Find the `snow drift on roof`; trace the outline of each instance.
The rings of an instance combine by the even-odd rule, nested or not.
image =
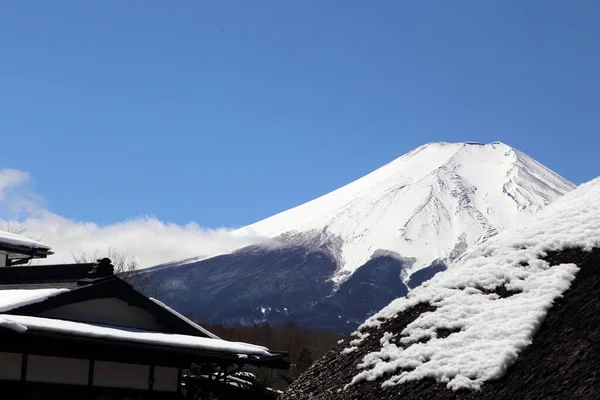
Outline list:
[[[0,312],[4,312],[31,304],[41,302],[50,297],[55,296],[61,293],[69,291],[68,289],[54,289],[34,289],[28,290],[20,289],[0,290]]]
[[[130,328],[100,325],[36,317],[0,314],[0,326],[22,332],[32,329],[37,331],[52,332],[68,335],[118,340],[156,345],[162,345],[182,348],[250,355],[259,357],[263,356],[267,357],[272,355],[266,347],[237,342],[231,342],[223,340],[193,336],[147,331]]]
[[[31,249],[37,249],[50,250],[50,247],[35,240],[19,235],[3,231],[0,231],[0,243],[23,247]]]
[[[519,228],[507,231],[474,248],[448,269],[414,290],[405,298],[398,299],[367,320],[355,333],[356,338],[345,351],[360,345],[364,329],[375,327],[420,303],[429,303],[436,310],[423,313],[401,332],[381,332],[381,349],[366,355],[359,366],[360,370],[351,383],[384,378],[383,386],[391,386],[409,381],[432,377],[455,390],[460,388],[477,389],[486,381],[500,378],[515,361],[522,350],[529,345],[555,299],[568,289],[579,269],[573,264],[550,265],[542,259],[548,252],[574,248],[590,249],[600,246],[600,177],[559,199]],[[438,335],[443,331],[451,335]]]
[[[150,300],[157,304],[187,323],[205,334],[209,337],[215,339],[220,339],[218,336],[207,330],[186,317],[170,307],[158,300],[154,298],[150,298]]]

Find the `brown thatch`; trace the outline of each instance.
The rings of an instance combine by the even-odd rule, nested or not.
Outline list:
[[[589,252],[576,249],[549,254],[545,259],[552,265],[563,263],[575,263],[581,268],[574,282],[563,298],[556,301],[530,346],[521,353],[516,363],[501,380],[487,383],[478,391],[453,392],[443,384],[430,380],[411,382],[382,390],[381,381],[369,382],[365,381],[344,388],[357,372],[357,365],[364,355],[380,347],[378,332],[399,332],[422,313],[431,309],[431,305],[423,304],[401,313],[394,319],[389,320],[365,339],[357,351],[342,356],[341,350],[348,345],[342,344],[319,360],[293,384],[283,398],[320,400],[341,399],[400,399],[405,400],[428,399],[583,399],[600,400],[600,248]]]

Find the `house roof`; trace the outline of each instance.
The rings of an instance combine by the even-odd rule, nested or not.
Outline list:
[[[32,297],[43,290],[56,291],[54,295],[24,304],[17,304],[5,312],[9,314],[35,316],[53,309],[71,304],[89,300],[107,298],[114,298],[122,300],[129,304],[140,308],[155,316],[163,325],[170,327],[171,331],[186,335],[215,338],[219,338],[215,335],[201,327],[165,305],[138,292],[130,285],[116,276],[110,276],[90,280],[86,279],[76,282],[76,286],[66,290],[60,289],[65,282],[58,283],[56,288],[50,289],[40,289],[40,283],[34,285]],[[8,293],[14,292],[16,285],[11,285]],[[0,284],[0,296],[6,291]]]
[[[31,258],[44,258],[53,253],[50,247],[38,241],[16,234],[3,231],[0,231],[0,251],[8,255],[9,264],[12,263],[18,263],[18,260],[25,260]]]
[[[29,249],[50,250],[50,246],[48,246],[40,242],[21,235],[3,231],[0,231],[0,245],[9,245],[25,249]]]
[[[175,310],[169,307],[165,304],[154,298],[150,298],[151,301],[163,308],[183,321],[194,328],[203,333],[208,337],[215,339],[220,339],[219,337],[212,333]]]
[[[250,344],[228,342],[224,340],[130,329],[120,327],[91,324],[44,318],[9,315],[0,315],[0,351],[19,352],[44,355],[80,358],[121,362],[180,366],[186,366],[192,363],[212,363],[222,365],[253,365],[284,369],[289,368],[289,363],[285,360],[287,353],[270,351]]]
[[[0,312],[6,312],[18,308],[32,304],[42,302],[53,296],[66,292],[68,289],[53,288],[23,289],[4,289],[0,287]]]
[[[51,285],[62,287],[66,285],[75,286],[80,286],[87,283],[86,279],[94,279],[113,276],[113,268],[108,259],[104,259],[94,263],[70,264],[42,265],[24,266],[13,266],[0,268],[0,289],[5,286],[14,285],[12,286],[27,285],[33,288]],[[97,270],[101,267],[100,271]]]
[[[385,332],[394,333],[401,332],[421,315],[433,309],[427,304],[421,304],[397,314],[396,318],[388,320],[378,328],[372,328],[371,335],[353,352],[341,354],[348,344],[346,340],[319,360],[306,372],[293,383],[282,398],[286,400],[351,400],[374,399],[403,400],[468,400],[527,399],[561,400],[566,399],[600,399],[600,375],[598,368],[598,357],[600,350],[600,248],[590,251],[573,249],[549,253],[545,259],[552,265],[575,263],[580,269],[575,280],[562,298],[557,299],[530,345],[521,352],[516,362],[501,379],[488,381],[477,391],[454,391],[446,387],[446,383],[428,379],[410,381],[392,386],[383,386],[383,379],[362,382],[347,386],[359,370],[359,366],[371,352],[381,349],[380,336]]]
[[[122,353],[136,353],[136,357],[146,357],[151,354],[163,357],[167,360],[175,358],[188,362],[200,362],[205,360],[241,364],[266,365],[284,369],[290,364],[282,360],[288,354],[269,350],[264,347],[222,340],[213,334],[156,299],[149,298],[138,292],[129,284],[112,274],[112,266],[108,267],[111,261],[105,259],[98,263],[24,267],[12,267],[0,268],[0,336],[7,336],[6,343],[49,343],[42,348],[55,349],[73,348],[76,343],[84,343],[105,349],[120,358]],[[108,298],[121,300],[127,305],[137,307],[152,315],[164,326],[168,328],[168,333],[122,326],[111,326],[82,321],[48,318],[43,316],[48,312],[61,307],[92,300]],[[82,345],[81,351],[90,351],[89,347]],[[101,357],[107,352],[100,352],[94,357]]]
[[[265,347],[242,343],[203,337],[168,333],[113,326],[106,326],[95,324],[27,316],[2,314],[0,318],[0,325],[18,332],[28,332],[56,334],[68,336],[87,338],[94,338],[159,346],[167,346],[176,348],[189,349],[238,354],[255,357],[273,357],[272,353]]]

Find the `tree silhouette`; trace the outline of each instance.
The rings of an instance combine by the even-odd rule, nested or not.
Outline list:
[[[298,375],[299,375],[306,371],[313,363],[314,362],[311,351],[308,348],[304,347],[300,352],[298,359],[296,363],[296,367]]]

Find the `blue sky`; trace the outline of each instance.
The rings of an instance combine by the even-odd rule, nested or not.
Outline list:
[[[0,3],[0,130],[3,148],[0,167],[29,172],[33,189],[53,212],[77,220],[107,224],[145,215],[180,224],[195,220],[201,227],[243,226],[316,197],[354,180],[427,141],[502,141],[518,148],[577,184],[599,175],[600,119],[600,3],[596,1],[374,1],[139,1],[17,1]]]

